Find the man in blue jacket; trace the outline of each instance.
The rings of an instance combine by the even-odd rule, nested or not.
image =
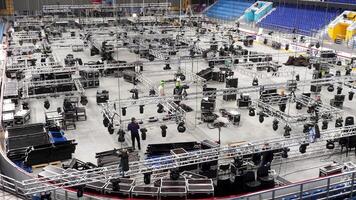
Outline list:
[[[131,118],[131,123],[128,124],[128,130],[131,131],[131,135],[132,145],[133,150],[135,150],[135,140],[137,140],[137,145],[139,150],[141,150],[140,140],[139,131],[140,127],[138,123],[137,123],[135,118],[133,118],[135,117]]]

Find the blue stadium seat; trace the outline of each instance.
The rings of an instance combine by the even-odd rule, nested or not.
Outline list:
[[[271,29],[275,29],[283,31],[288,31],[290,32],[294,30],[297,33],[305,35],[311,35],[319,30],[325,26],[342,12],[341,10],[332,9],[318,8],[314,6],[303,6],[297,7],[297,5],[285,4],[276,7],[275,11],[274,11],[263,19],[259,24],[260,27]]]
[[[247,0],[220,0],[217,2],[210,8],[206,11],[206,16],[213,18],[224,20],[235,20],[237,19],[244,14],[244,11],[251,6],[254,2],[255,1]]]

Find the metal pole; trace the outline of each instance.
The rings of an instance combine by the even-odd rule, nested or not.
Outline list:
[[[182,0],[180,0],[179,7],[179,22],[181,25],[181,12],[182,7],[181,3],[182,5]]]

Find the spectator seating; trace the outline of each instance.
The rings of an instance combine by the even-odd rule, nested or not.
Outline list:
[[[253,1],[247,0],[220,0],[217,2],[205,12],[208,17],[215,18],[223,20],[235,20],[242,16],[247,8],[249,8],[253,3]]]
[[[318,8],[314,6],[300,6],[288,4],[282,4],[277,6],[275,11],[274,11],[263,19],[261,21],[259,24],[261,28],[262,27],[271,29],[275,29],[283,31],[294,31],[297,33],[305,35],[311,35],[321,29],[337,16],[341,13],[341,10],[332,9]]]

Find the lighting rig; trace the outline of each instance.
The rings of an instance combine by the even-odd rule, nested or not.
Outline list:
[[[97,168],[76,172],[69,173],[41,178],[28,179],[23,181],[19,186],[24,193],[26,195],[70,187],[101,181],[107,181],[116,178],[121,177],[123,173],[127,176],[134,177],[140,174],[157,172],[211,161],[230,159],[237,157],[281,149],[301,146],[309,144],[309,140],[308,136],[292,136],[289,138],[278,138],[248,143],[237,146],[225,146],[203,150],[194,151],[181,154],[178,156],[164,156],[130,163],[128,171],[123,172],[117,165],[113,166]],[[355,136],[356,132],[355,133],[356,125],[343,127],[321,131],[321,137],[314,142],[315,144],[327,141],[346,137]]]

